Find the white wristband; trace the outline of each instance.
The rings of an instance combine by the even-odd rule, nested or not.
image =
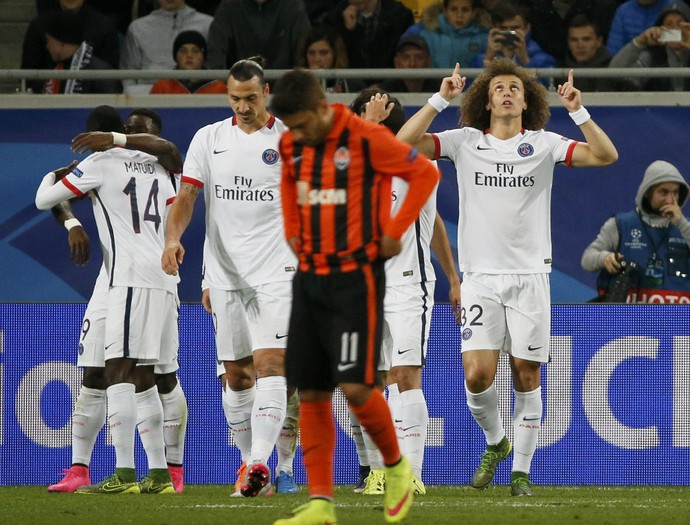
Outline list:
[[[111,132],[113,139],[113,145],[118,146],[125,146],[127,142],[127,138],[125,134],[117,132]]]
[[[591,116],[583,105],[577,111],[569,113],[570,118],[574,121],[576,125],[580,126],[589,120],[590,120]]]
[[[77,226],[82,226],[82,225],[78,219],[74,218],[70,218],[70,219],[65,220],[63,224],[66,230],[68,231]]]
[[[444,98],[439,92],[435,92],[428,100],[428,104],[432,106],[439,113],[445,109],[449,106],[450,102]]]

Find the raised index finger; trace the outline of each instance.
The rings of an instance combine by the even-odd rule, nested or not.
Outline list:
[[[453,76],[459,76],[460,72],[460,64],[458,63],[457,62],[453,71]]]
[[[574,86],[573,81],[573,69],[570,69],[569,71],[568,78],[568,82],[572,88],[573,84]]]

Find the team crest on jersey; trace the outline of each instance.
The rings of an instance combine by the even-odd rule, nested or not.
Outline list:
[[[263,162],[269,165],[274,165],[278,161],[279,155],[277,151],[273,149],[269,148],[263,152],[262,157]]]
[[[518,154],[522,157],[527,157],[533,155],[534,151],[534,149],[532,145],[527,143],[523,143],[518,146],[517,150]]]
[[[73,168],[72,172],[76,177],[80,178],[83,176],[83,172],[77,168]]]
[[[462,333],[462,339],[466,341],[467,340],[469,340],[472,336],[472,330],[469,328],[465,328]]]
[[[350,165],[351,159],[350,151],[345,147],[340,147],[335,151],[333,159],[335,165],[338,170],[344,170]]]

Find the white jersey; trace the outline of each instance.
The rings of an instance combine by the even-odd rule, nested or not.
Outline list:
[[[104,264],[108,273],[108,286],[116,286],[163,289],[174,293],[179,277],[167,275],[161,268],[161,258],[165,242],[164,226],[167,207],[173,202],[176,193],[171,178],[155,157],[138,151],[119,148],[114,148],[107,151],[91,154],[61,181],[74,193],[79,196],[90,192],[103,253]]]
[[[298,262],[285,239],[280,192],[281,168],[278,147],[281,134],[286,129],[283,123],[272,116],[266,126],[250,134],[245,133],[237,124],[234,117],[203,127],[193,137],[185,161],[182,181],[203,187],[206,206],[206,230],[204,248],[204,280],[210,287],[225,290],[235,290],[273,282],[292,280]]]
[[[555,164],[563,162],[569,165],[573,149],[578,142],[547,131],[523,131],[511,139],[502,140],[473,128],[466,127],[435,134],[437,157],[446,157],[455,163],[459,192],[458,245],[460,270],[464,272],[477,272],[490,274],[547,273],[551,271],[551,236],[550,221],[551,189]]]
[[[401,239],[402,249],[400,253],[385,263],[386,286],[393,286],[412,283],[431,282],[436,280],[434,268],[431,262],[431,254],[430,247],[433,231],[437,207],[436,202],[437,185],[424,205],[417,220],[410,226]],[[399,177],[393,177],[392,186],[392,203],[391,216],[395,215],[407,195],[409,184]]]

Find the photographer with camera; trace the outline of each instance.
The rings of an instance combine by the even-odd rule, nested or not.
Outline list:
[[[555,66],[556,60],[550,55],[544,52],[536,42],[529,35],[531,28],[529,21],[529,8],[522,6],[516,6],[508,2],[501,2],[491,12],[492,27],[489,32],[486,53],[475,55],[471,67],[483,68],[496,57],[506,57],[521,66],[532,68],[547,68]]]
[[[688,184],[676,167],[666,161],[658,160],[650,164],[637,191],[635,210],[615,214],[605,222],[596,238],[584,251],[581,262],[582,267],[588,271],[600,271],[597,281],[600,302],[654,303],[677,303],[690,304],[690,223],[681,210],[688,197]]]
[[[619,51],[610,62],[609,67],[631,68],[670,67],[690,67],[690,7],[683,2],[673,2],[664,7],[654,26],[647,28]],[[648,78],[641,77],[628,79],[635,89],[641,91],[690,91],[690,77],[670,77]]]

